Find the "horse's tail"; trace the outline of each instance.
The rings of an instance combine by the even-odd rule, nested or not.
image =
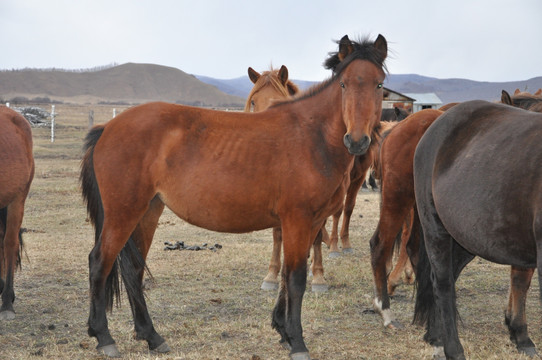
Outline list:
[[[90,221],[93,225],[95,229],[95,245],[99,242],[103,226],[104,212],[99,187],[95,176],[93,160],[94,150],[96,144],[104,131],[104,125],[99,125],[92,128],[88,133],[85,139],[84,148],[84,155],[82,161],[80,179],[83,198],[87,207],[87,213]],[[120,304],[120,292],[118,270],[118,260],[116,259],[111,271],[106,280],[105,288],[107,307],[108,311],[112,309],[114,297]]]
[[[120,305],[120,297],[119,274],[120,273],[127,292],[135,296],[129,296],[137,301],[141,301],[141,297],[137,295],[141,293],[141,285],[138,275],[133,268],[145,268],[150,275],[146,267],[144,259],[137,247],[134,240],[131,235],[114,263],[110,273],[106,280],[105,289],[107,309],[111,310],[114,300]],[[101,236],[104,218],[104,211],[99,188],[95,174],[93,161],[94,149],[104,130],[104,125],[99,125],[92,128],[87,135],[85,139],[83,160],[82,161],[80,179],[82,190],[82,194],[87,207],[87,211],[89,218],[95,229],[95,245],[101,240]]]
[[[431,278],[431,268],[425,245],[425,241],[422,229],[419,223],[413,224],[411,236],[415,236],[414,232],[418,229],[419,242],[418,261],[415,274],[416,278],[415,284],[416,288],[416,297],[413,324],[417,324],[422,326],[428,324],[431,316],[436,311],[435,306],[433,288]],[[414,215],[414,221],[419,222],[419,217]]]

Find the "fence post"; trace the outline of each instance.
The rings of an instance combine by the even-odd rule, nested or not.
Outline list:
[[[54,130],[55,126],[55,105],[52,105],[51,118],[51,143],[53,143],[54,142],[55,134]]]
[[[113,108],[113,118],[116,117],[117,113],[116,112],[116,108]]]
[[[94,119],[94,114],[93,110],[90,110],[89,112],[88,125],[89,129],[93,127]]]

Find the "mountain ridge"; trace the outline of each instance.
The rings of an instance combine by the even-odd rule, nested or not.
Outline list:
[[[0,101],[41,100],[55,102],[80,103],[116,103],[135,104],[152,101],[162,101],[199,106],[242,108],[253,85],[247,75],[231,79],[218,79],[201,75],[193,75],[176,68],[153,64],[127,63],[90,70],[72,71],[53,69],[0,70]],[[516,89],[533,92],[542,87],[542,76],[536,77],[526,80],[506,82],[483,82],[465,79],[442,79],[415,74],[389,74],[384,85],[392,90],[401,93],[434,93],[445,103],[478,99],[492,101],[499,100],[503,89],[511,93]],[[306,89],[318,82],[312,81],[295,80],[294,75],[292,81],[302,89]]]

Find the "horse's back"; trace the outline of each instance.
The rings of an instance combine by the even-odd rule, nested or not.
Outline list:
[[[536,251],[533,229],[540,220],[536,209],[542,204],[540,192],[542,188],[542,142],[538,139],[542,129],[542,115],[502,105],[479,101],[471,101],[456,106],[445,113],[432,124],[419,142],[415,155],[415,171],[416,197],[427,205],[432,203],[440,219],[454,239],[469,251],[495,262],[523,266],[534,266]],[[490,239],[492,246],[488,247],[483,239]]]
[[[25,194],[32,179],[34,171],[34,162],[32,152],[32,136],[30,124],[24,117],[13,110],[6,107],[0,106],[0,166],[3,175],[0,178],[0,207],[5,207],[15,198],[23,194]]]

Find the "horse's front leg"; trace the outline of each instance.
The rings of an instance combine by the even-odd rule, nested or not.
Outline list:
[[[302,226],[304,217],[298,217],[282,221],[284,262],[283,265],[281,290],[273,315],[273,326],[281,335],[281,341],[286,342],[291,350],[290,355],[292,359],[299,360],[306,360],[310,359],[307,347],[304,342],[301,321],[301,312],[303,296],[305,291],[307,279],[307,259],[310,248],[317,234],[321,227],[314,227],[309,224]]]

